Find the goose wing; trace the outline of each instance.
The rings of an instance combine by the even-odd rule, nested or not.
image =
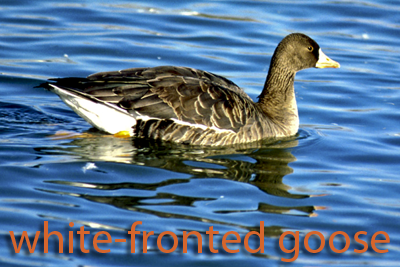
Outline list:
[[[56,86],[76,90],[100,101],[115,105],[124,109],[138,119],[144,118],[169,119],[199,126],[208,127],[232,131],[236,133],[244,126],[254,120],[256,106],[247,94],[235,84],[227,79],[211,73],[190,68],[166,66],[151,68],[135,68],[118,71],[97,73],[84,78],[73,78],[55,79]]]

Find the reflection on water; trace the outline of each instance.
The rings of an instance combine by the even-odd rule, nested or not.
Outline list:
[[[46,182],[76,188],[88,188],[96,190],[97,194],[80,193],[68,191],[42,190],[50,193],[73,196],[99,203],[107,204],[122,209],[155,215],[162,218],[174,218],[234,226],[249,230],[254,230],[252,226],[247,226],[215,219],[186,213],[160,211],[155,207],[170,206],[194,207],[196,202],[211,202],[217,200],[217,197],[203,197],[161,192],[157,189],[167,186],[186,184],[195,179],[202,179],[217,178],[246,183],[255,186],[266,194],[273,196],[294,199],[306,198],[311,196],[290,193],[290,186],[283,184],[283,177],[294,171],[288,164],[296,160],[289,149],[297,146],[299,137],[288,138],[283,140],[267,141],[230,147],[214,148],[196,147],[144,139],[116,138],[93,131],[87,133],[83,136],[73,139],[66,139],[63,145],[54,149],[47,147],[39,147],[35,150],[42,155],[52,154],[56,151],[61,154],[70,154],[73,161],[94,162],[104,161],[147,166],[148,167],[163,169],[191,175],[189,179],[166,178],[156,183],[148,183],[138,182],[132,177],[132,182],[114,183],[90,183],[81,181],[51,180]],[[281,214],[295,216],[315,216],[314,210],[322,208],[313,206],[289,206],[273,203],[258,203],[258,207],[254,209],[214,209],[213,214],[231,214],[249,212],[257,212],[269,214]],[[115,191],[120,189],[129,190],[133,195],[122,195],[104,196],[99,190]],[[275,226],[264,227],[266,235],[277,236],[282,232]],[[142,194],[150,191],[156,191],[155,195]]]

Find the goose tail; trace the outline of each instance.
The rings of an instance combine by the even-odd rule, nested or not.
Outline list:
[[[127,132],[131,137],[133,134],[133,130],[137,120],[137,114],[132,114],[114,104],[102,101],[88,94],[69,88],[60,87],[54,84],[48,83],[41,86],[57,94],[65,104],[69,106],[74,111],[93,126],[105,132],[112,134],[116,134],[122,132]]]

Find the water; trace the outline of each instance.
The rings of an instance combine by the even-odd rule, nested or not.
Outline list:
[[[134,1],[75,1],[1,1],[0,38],[0,167],[0,263],[4,266],[284,266],[281,258],[290,259],[295,254],[283,252],[278,240],[287,231],[299,231],[299,254],[292,266],[398,266],[400,245],[399,224],[399,200],[400,92],[399,5],[394,1],[242,1]],[[258,146],[244,146],[233,148],[196,148],[156,142],[114,138],[96,131],[61,102],[57,96],[35,86],[52,77],[85,76],[95,72],[145,66],[172,65],[188,66],[210,71],[230,78],[255,99],[263,85],[273,50],[279,41],[290,32],[303,32],[314,38],[328,56],[342,64],[340,69],[311,69],[299,72],[295,82],[301,126],[298,136],[286,140],[266,142]],[[264,223],[264,253],[248,253],[243,242],[249,231],[260,231],[260,222]],[[35,253],[30,253],[24,243],[20,253],[15,253],[9,231],[14,231],[17,243],[25,230],[33,241],[36,231],[41,231]],[[329,249],[329,237],[338,230],[349,234],[350,248],[344,253],[338,254]],[[305,236],[312,231],[320,232],[326,238],[325,247],[318,253],[309,253],[304,245]],[[156,237],[167,230],[176,235],[179,243],[175,251],[167,254],[160,251]],[[136,221],[142,221],[135,230],[155,233],[144,247],[142,235],[136,234],[136,253],[131,253],[129,229]],[[379,250],[389,249],[387,253],[376,253],[369,242],[374,232],[385,231],[390,238],[390,244],[377,244]],[[202,253],[197,253],[197,239],[189,238],[187,253],[183,253],[183,231],[198,231],[203,238]],[[239,234],[241,244],[228,244],[228,249],[239,249],[238,253],[227,253],[222,245],[222,236],[230,230]],[[49,231],[58,231],[63,237],[63,253],[59,253],[58,239],[50,238],[47,254],[43,235],[45,220]],[[113,243],[98,244],[99,249],[111,251],[104,254],[97,252],[92,241],[101,230],[110,233]],[[368,244],[368,252],[355,253],[354,249],[363,249],[363,245],[355,241],[354,236],[360,230],[368,233],[359,237]],[[208,231],[211,225],[216,232],[213,246],[219,253],[210,252]],[[175,241],[167,235],[162,240],[163,249],[170,249]],[[310,248],[316,250],[321,242],[314,234],[309,240]],[[82,226],[91,234],[85,234],[83,252],[78,232]],[[344,248],[345,240],[338,235],[334,240],[335,249]],[[249,247],[256,250],[261,240],[254,236],[249,239]],[[289,234],[283,244],[288,249],[293,248],[295,241]],[[74,234],[74,245],[69,247],[69,230]],[[118,243],[114,239],[127,239]]]

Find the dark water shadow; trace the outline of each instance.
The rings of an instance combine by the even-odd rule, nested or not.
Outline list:
[[[191,175],[189,179],[182,179],[166,178],[156,183],[143,183],[143,181],[136,181],[120,183],[103,183],[60,180],[49,180],[45,182],[64,186],[102,190],[114,190],[125,189],[155,191],[159,188],[169,185],[178,185],[194,179],[225,179],[249,184],[254,186],[266,194],[286,199],[303,199],[311,196],[303,194],[297,194],[290,192],[291,187],[283,183],[283,177],[294,172],[289,163],[296,161],[290,149],[296,147],[300,139],[308,137],[300,136],[278,140],[267,140],[262,142],[236,146],[215,148],[182,145],[146,139],[125,139],[102,135],[95,131],[84,137],[68,139],[59,147],[52,149],[48,147],[36,147],[36,152],[42,156],[58,154],[71,155],[74,161],[89,162],[113,162],[143,166],[172,171]],[[57,191],[45,189],[38,189],[50,193],[74,196],[98,203],[110,205],[126,210],[155,215],[162,218],[175,218],[221,225],[229,225],[245,229],[249,231],[257,230],[259,226],[247,226],[189,214],[181,214],[154,210],[154,206],[180,206],[193,207],[197,201],[213,201],[217,198],[184,196],[177,192],[171,193],[159,192],[151,196],[104,196],[104,194],[93,194],[73,192]],[[289,206],[275,203],[269,203],[259,202],[258,209],[246,210],[213,210],[215,214],[258,212],[269,214],[279,214],[309,217],[315,216],[314,211],[320,208],[313,206]],[[283,232],[278,225],[265,226],[265,236],[278,236]]]

